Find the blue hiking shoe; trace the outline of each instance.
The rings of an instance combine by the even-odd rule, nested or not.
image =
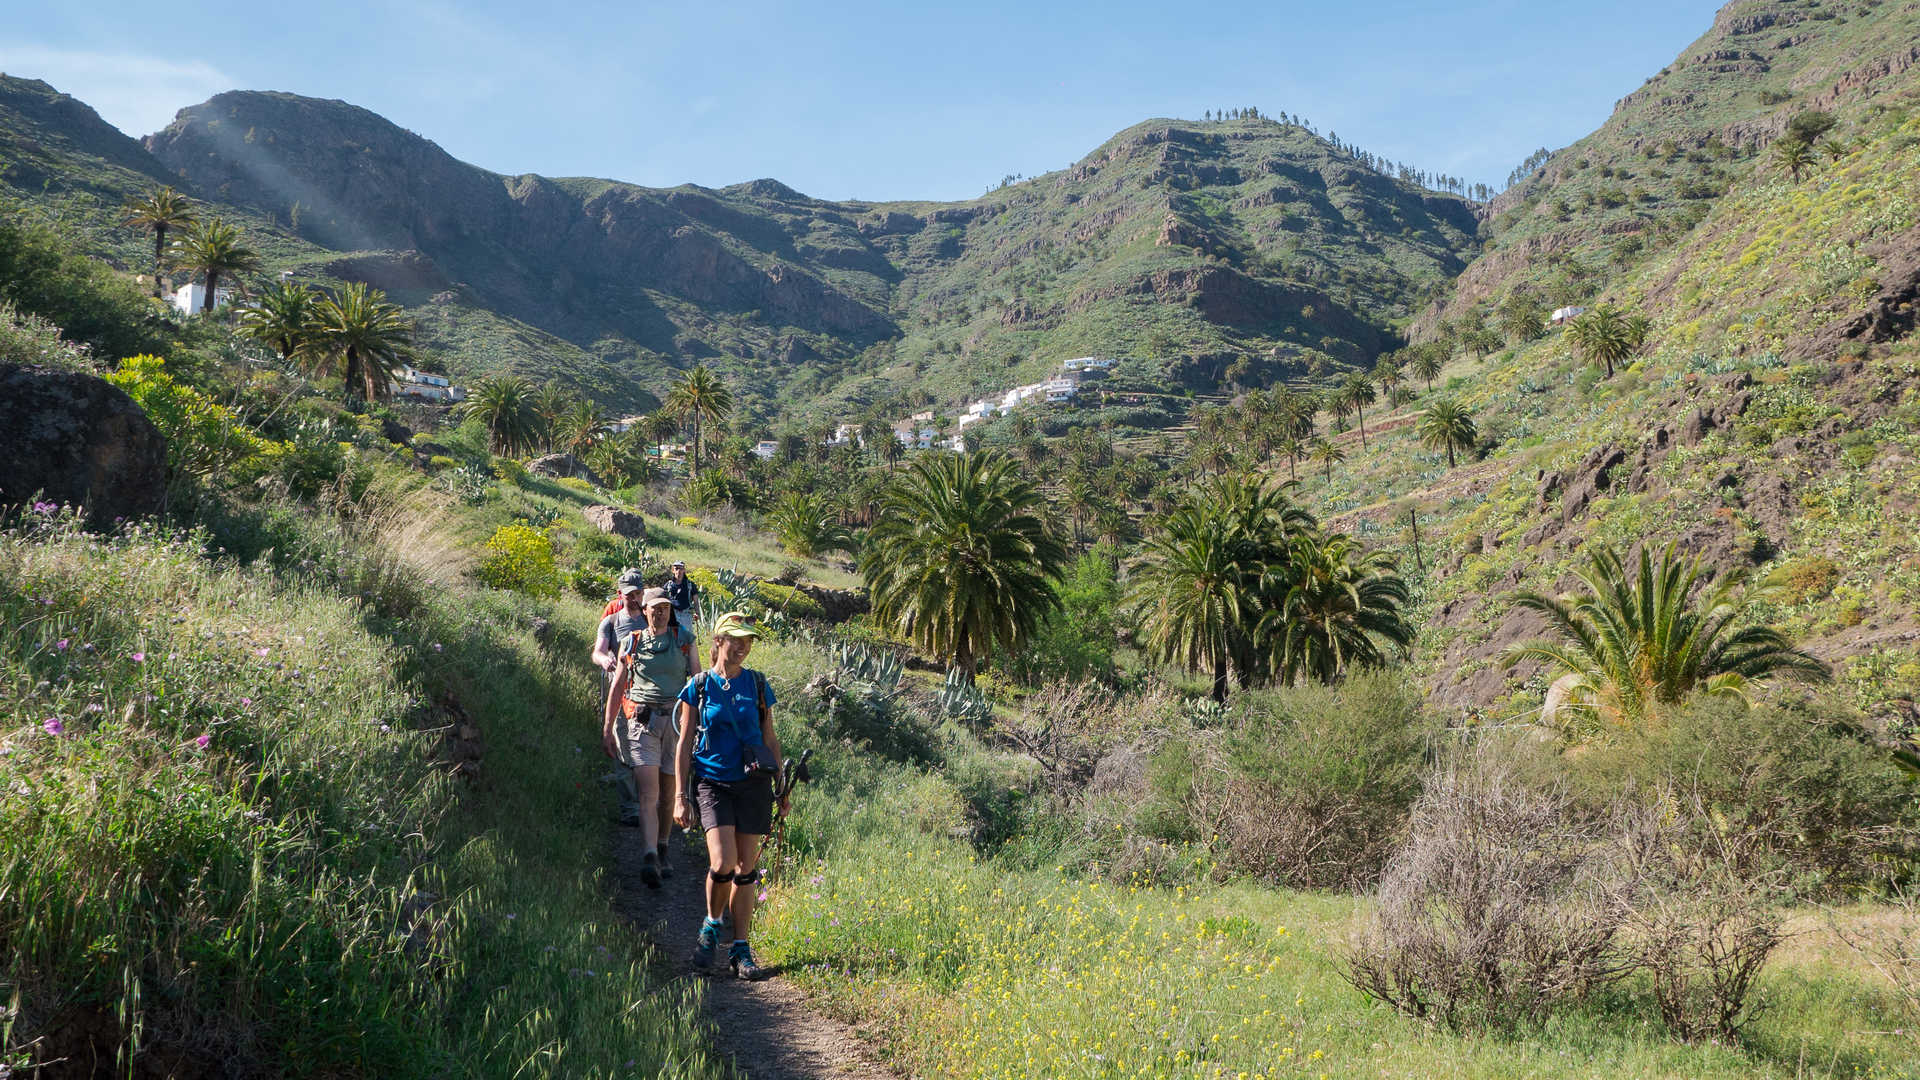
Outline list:
[[[729,966],[736,977],[744,980],[757,981],[767,978],[772,972],[758,964],[753,957],[749,942],[737,940],[732,943],[729,952]]]
[[[708,917],[704,922],[699,932],[696,945],[691,958],[693,967],[700,972],[711,972],[713,968],[718,946],[721,926],[718,921]]]

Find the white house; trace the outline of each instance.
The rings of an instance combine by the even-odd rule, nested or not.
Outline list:
[[[433,403],[451,403],[464,400],[466,396],[464,388],[453,385],[447,377],[426,372],[407,365],[401,369],[396,390],[397,396]]]
[[[617,419],[608,423],[608,430],[614,433],[625,433],[646,418],[642,415],[634,415]]]
[[[203,308],[206,295],[205,286],[196,282],[189,282],[175,290],[172,297],[172,305],[183,315],[191,315],[200,312]],[[230,302],[233,295],[229,287],[224,285],[217,288],[214,293],[213,307],[218,308]]]
[[[924,450],[931,449],[937,437],[937,431],[932,422],[932,413],[917,414],[915,418],[898,422],[892,426],[895,437],[905,448]]]
[[[752,451],[755,455],[763,460],[769,460],[774,457],[778,449],[778,443],[774,440],[759,440],[754,446]]]
[[[1055,378],[1041,385],[1041,390],[1045,401],[1050,404],[1063,403],[1069,401],[1076,395],[1078,387],[1077,381],[1067,378]]]
[[[1584,306],[1566,306],[1555,309],[1550,316],[1550,322],[1554,325],[1558,326],[1586,312],[1588,308]]]
[[[842,423],[836,427],[833,433],[826,441],[827,446],[842,446],[859,442],[864,445],[859,432],[859,426],[851,423]]]

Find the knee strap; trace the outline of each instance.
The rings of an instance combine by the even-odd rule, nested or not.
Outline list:
[[[754,870],[743,873],[737,873],[734,878],[735,885],[752,885],[758,883],[761,878],[761,871],[757,866]]]
[[[736,874],[732,872],[723,873],[709,870],[709,876],[712,881],[720,883],[736,882]]]

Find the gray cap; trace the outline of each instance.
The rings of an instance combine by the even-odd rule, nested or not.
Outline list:
[[[618,582],[618,591],[623,595],[629,592],[641,590],[646,587],[643,573],[637,569],[630,569],[623,572]]]

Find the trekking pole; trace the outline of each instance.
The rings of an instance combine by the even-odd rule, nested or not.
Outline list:
[[[787,814],[785,804],[797,784],[801,782],[812,782],[808,762],[813,752],[810,748],[797,759],[789,758],[783,763],[781,773],[775,785],[775,828],[764,860],[771,869],[775,862],[774,855],[784,849],[784,838]]]

